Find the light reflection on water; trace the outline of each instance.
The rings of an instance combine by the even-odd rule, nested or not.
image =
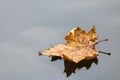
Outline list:
[[[73,80],[116,80],[120,79],[120,75],[119,77],[120,72],[119,68],[120,68],[119,58],[120,54],[120,47],[119,49],[120,43],[120,26],[119,1],[117,0],[110,1],[104,0],[96,1],[98,0],[88,1],[80,1],[82,0],[74,1],[68,1],[70,2],[64,0],[54,1],[47,2],[46,0],[35,0],[31,1],[27,0],[17,0],[19,1],[11,0],[0,0],[0,11],[1,9],[0,18],[0,80],[68,80],[66,79]],[[50,57],[44,56],[39,56],[37,53],[38,50],[41,50],[49,48],[53,45],[60,44],[64,44],[65,42],[63,39],[67,32],[75,27],[80,26],[88,32],[92,25],[96,25],[97,32],[100,39],[108,38],[110,40],[107,42],[101,43],[97,45],[96,46],[97,49],[101,51],[111,52],[112,55],[110,56],[102,54],[99,54],[96,61],[81,62],[80,64],[83,64],[83,66],[78,64],[70,63],[66,61],[62,60],[50,61]],[[84,68],[87,66],[88,69]],[[70,68],[73,67],[72,69]]]
[[[65,72],[67,77],[68,77],[73,73],[75,73],[76,69],[80,70],[81,69],[84,67],[88,70],[88,68],[89,70],[93,62],[94,63],[97,65],[98,63],[98,59],[96,57],[95,59],[85,60],[82,61],[78,63],[71,62],[66,60],[64,60],[64,74]],[[62,59],[59,57],[52,57],[51,61],[56,61],[58,59]]]

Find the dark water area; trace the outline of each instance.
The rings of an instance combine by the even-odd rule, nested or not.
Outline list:
[[[120,20],[119,1],[116,0],[112,1],[104,0],[98,1],[94,0],[90,1],[81,1],[83,0],[75,1],[67,1],[61,0],[57,2],[58,1],[48,1],[36,0],[32,1],[26,0],[17,0],[19,1],[13,0],[0,0],[0,56],[0,80],[119,80],[120,78],[119,73],[120,75],[120,61],[119,57],[120,55],[120,47],[119,49],[120,41]],[[106,38],[110,39],[106,42],[100,43],[96,45],[96,49],[100,51],[110,52],[111,54],[112,55],[108,55],[100,53],[96,59],[93,59],[79,62],[78,64],[61,59],[58,57],[39,56],[37,52],[37,51],[50,48],[52,46],[58,44],[65,44],[64,36],[73,28],[78,26],[87,31],[91,29],[93,25],[96,25],[96,30],[100,40]]]
[[[84,67],[88,70],[91,66],[93,62],[94,63],[97,65],[98,63],[98,59],[97,58],[93,58],[95,59],[83,60],[78,63],[71,62],[67,60],[64,60],[64,73],[66,73],[66,77],[72,76],[71,75],[73,72],[74,74],[77,68],[79,70]],[[51,61],[56,61],[57,59],[61,59],[61,57],[53,57],[52,56]]]

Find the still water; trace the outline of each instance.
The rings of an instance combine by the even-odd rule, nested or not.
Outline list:
[[[119,80],[120,78],[120,58],[119,60],[120,52],[120,46],[119,48],[120,42],[120,12],[119,7],[120,7],[119,3],[120,3],[118,0],[98,0],[91,0],[93,1],[87,0],[78,0],[74,1],[60,0],[59,1],[53,0],[52,1],[48,0],[0,0],[0,80]],[[112,55],[99,54],[97,58],[91,60],[83,61],[77,64],[66,61],[65,60],[54,57],[53,58],[46,56],[39,56],[37,52],[39,50],[47,49],[57,44],[64,44],[66,43],[63,38],[68,32],[69,31],[75,27],[79,26],[83,29],[87,31],[89,31],[93,25],[97,25],[96,26],[97,33],[99,37],[99,40],[106,38],[110,39],[109,40],[108,42],[104,42],[97,45],[96,44],[96,49],[101,51],[110,52],[111,54]]]
[[[55,80],[75,80],[73,79],[82,80],[117,80],[120,78],[119,75],[120,71],[119,70],[120,65],[119,60],[119,42],[120,38],[118,37],[120,32],[119,31],[120,28],[118,27],[114,28],[114,27],[104,27],[97,27],[96,25],[98,35],[100,39],[106,38],[110,39],[108,40],[110,41],[101,43],[96,46],[97,49],[102,51],[111,52],[111,54],[110,56],[103,54],[99,54],[99,56],[95,59],[84,61],[81,62],[77,64],[66,61],[56,57],[50,58],[52,57],[44,56],[39,56],[37,53],[38,50],[48,49],[50,47],[56,44],[62,43],[63,45],[65,42],[63,38],[70,29],[71,28],[72,29],[73,27],[67,27],[63,29],[53,29],[40,27],[32,28],[27,28],[18,34],[17,39],[12,41],[5,41],[7,42],[0,44],[2,45],[1,49],[0,68],[0,78],[3,80],[35,80],[50,80],[48,79]],[[91,28],[89,27],[82,26],[82,28],[87,30],[87,31]]]

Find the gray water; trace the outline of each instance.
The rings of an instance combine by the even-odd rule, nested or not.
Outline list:
[[[120,49],[119,47],[120,43],[120,38],[119,33],[120,35],[120,9],[119,11],[120,4],[119,6],[120,1],[118,0],[91,0],[93,1],[85,0],[70,1],[60,0],[59,1],[53,0],[33,0],[35,1],[29,0],[0,0],[0,80],[119,80],[120,78],[119,73],[120,75],[120,61],[119,57],[120,55],[119,51]],[[64,44],[65,42],[63,38],[69,30],[70,30],[75,27],[79,26],[87,31],[91,30],[89,29],[94,25],[96,25],[97,32],[100,40],[106,38],[110,39],[109,40],[108,42],[101,43],[96,46],[97,49],[102,51],[111,52],[111,56],[105,55],[106,54],[101,54],[96,58],[98,59],[82,62],[79,64],[70,63],[66,61],[62,60],[51,61],[51,57],[45,56],[39,56],[37,53],[38,50],[48,49],[49,48],[53,45],[60,44],[58,43]]]

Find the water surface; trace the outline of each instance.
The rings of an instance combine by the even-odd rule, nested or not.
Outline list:
[[[89,1],[81,1],[83,0],[75,1],[67,1],[61,0],[57,2],[58,1],[46,1],[38,0],[40,1],[34,0],[35,1],[23,0],[17,0],[19,1],[13,0],[0,0],[0,36],[0,80],[119,80],[120,78],[119,73],[120,75],[120,69],[119,71],[120,66],[119,59],[120,53],[119,55],[120,35],[120,22],[119,1],[115,0],[113,1],[107,0],[95,1],[97,0]],[[108,42],[101,43],[96,46],[97,49],[102,51],[111,52],[112,55],[110,56],[103,54],[98,54],[100,55],[96,59],[88,61],[84,61],[78,64],[70,63],[66,61],[58,59],[59,60],[52,59],[52,61],[51,62],[51,57],[45,56],[39,56],[36,51],[40,50],[47,49],[56,44],[62,43],[63,44],[65,43],[64,39],[63,39],[67,32],[73,28],[79,26],[87,31],[91,30],[89,29],[94,25],[96,25],[97,32],[100,40],[106,38],[110,39],[109,40]]]

